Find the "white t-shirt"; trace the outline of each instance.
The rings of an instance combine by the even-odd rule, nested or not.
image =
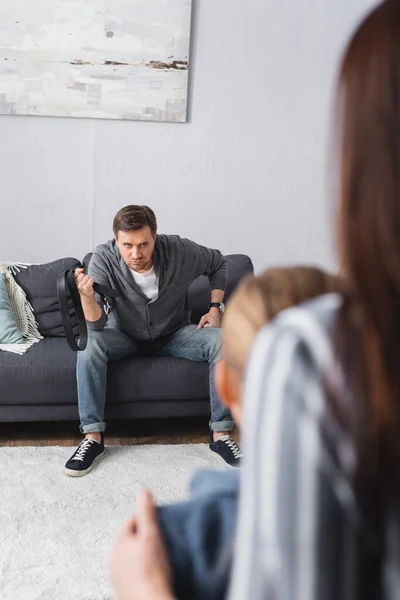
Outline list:
[[[156,300],[158,296],[159,286],[158,276],[156,274],[153,266],[150,270],[144,273],[139,273],[131,269],[130,270],[133,277],[136,283],[147,298],[151,301]]]

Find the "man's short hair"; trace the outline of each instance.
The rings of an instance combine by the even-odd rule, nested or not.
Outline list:
[[[157,230],[157,222],[156,217],[153,211],[150,207],[143,205],[128,205],[121,209],[115,216],[113,224],[113,231],[116,237],[119,231],[125,232],[134,231],[141,229],[144,227],[149,226],[153,234],[156,234]]]

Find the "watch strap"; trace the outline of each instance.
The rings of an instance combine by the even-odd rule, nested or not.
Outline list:
[[[211,304],[210,302],[209,308],[213,308],[214,307],[219,309],[221,308],[221,304],[223,303],[220,302],[212,302]]]

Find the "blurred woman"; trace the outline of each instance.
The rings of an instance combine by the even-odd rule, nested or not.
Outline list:
[[[354,34],[345,53],[339,81],[340,183],[339,216],[339,248],[349,289],[348,295],[319,299],[307,307],[290,311],[261,333],[250,358],[245,397],[245,463],[242,484],[240,522],[230,600],[287,599],[326,600],[387,599],[400,598],[400,499],[399,494],[400,460],[399,402],[400,398],[400,0],[386,0],[370,13]]]

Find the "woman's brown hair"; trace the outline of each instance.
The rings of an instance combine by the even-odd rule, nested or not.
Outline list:
[[[338,327],[339,336],[338,351],[349,371],[350,403],[342,416],[357,446],[359,465],[358,489],[361,501],[371,520],[379,527],[384,505],[389,501],[398,502],[397,482],[400,474],[398,406],[400,397],[400,0],[386,0],[366,17],[350,41],[343,60],[339,81],[341,191],[339,211],[339,234],[340,252],[352,295],[344,306]]]

